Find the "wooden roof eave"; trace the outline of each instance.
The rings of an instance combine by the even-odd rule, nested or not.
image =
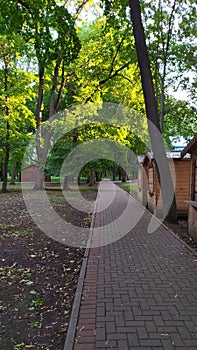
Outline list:
[[[187,154],[185,153],[189,153],[191,154],[194,147],[196,146],[197,142],[197,133],[192,139],[182,151],[181,154],[181,158],[182,158]]]

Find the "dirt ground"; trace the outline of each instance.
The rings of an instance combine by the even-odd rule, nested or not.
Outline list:
[[[197,243],[193,241],[192,237],[189,236],[188,233],[187,221],[183,219],[178,219],[178,223],[176,224],[171,224],[167,222],[165,222],[165,225],[172,231],[181,239],[195,251],[197,252]]]
[[[25,206],[21,191],[13,191],[9,193],[0,194],[0,247],[1,251],[0,262],[0,276],[1,280],[0,295],[0,311],[1,315],[0,334],[0,350],[22,350],[26,349],[45,350],[62,350],[64,345],[68,322],[70,315],[80,270],[84,250],[80,248],[69,247],[52,240],[37,227],[32,220]],[[52,190],[47,192],[52,204],[61,216],[72,223],[81,227],[89,227],[91,220],[91,215],[72,208],[68,204],[60,191]],[[96,191],[83,191],[84,197],[89,200],[94,201],[96,197]]]

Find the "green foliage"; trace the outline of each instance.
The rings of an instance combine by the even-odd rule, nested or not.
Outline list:
[[[166,102],[166,111],[165,115],[164,128],[163,132],[165,140],[169,145],[170,143],[169,138],[173,136],[184,136],[182,137],[194,136],[197,132],[197,111],[196,109],[189,106],[186,102],[182,101],[178,101],[172,98],[168,98]]]
[[[45,301],[44,298],[40,297],[35,300],[31,300],[28,305],[28,307],[37,309],[41,307],[41,305],[42,307]]]
[[[21,57],[24,53],[25,48],[25,44],[19,35],[13,35],[13,37],[10,35],[1,35],[0,38],[1,42],[0,46],[1,50],[0,59],[1,64],[0,73],[0,79],[3,83],[0,87],[0,164],[1,169],[3,166],[5,150],[7,143],[9,142],[10,154],[9,156],[10,160],[10,167],[15,161],[17,164],[17,170],[19,170],[23,156],[23,153],[31,134],[34,130],[35,126],[35,118],[31,110],[29,109],[28,104],[34,97],[35,93],[32,87],[32,85],[35,79],[35,74],[26,72],[23,69],[19,68]],[[9,123],[9,141],[7,139],[7,123]],[[5,73],[7,77],[7,84],[5,84]],[[7,70],[6,72],[5,62],[7,62]],[[9,117],[7,113],[7,108],[9,108]],[[8,89],[5,92],[5,87]]]
[[[114,167],[114,161],[109,160],[109,155],[115,159],[118,167],[118,163],[120,159],[125,159],[125,166],[133,162],[128,157],[127,150],[131,148],[134,153],[144,153],[146,150],[146,146],[141,139],[132,132],[130,126],[118,127],[114,125],[106,125],[105,123],[91,123],[79,127],[73,130],[57,141],[50,153],[46,165],[46,169],[52,174],[58,176],[62,167],[63,162],[72,150],[79,145],[83,143],[87,144],[87,147],[84,147],[84,153],[79,154],[77,148],[73,155],[72,160],[72,170],[70,167],[70,163],[67,158],[65,167],[67,175],[75,174],[75,170],[79,170],[77,165],[81,164],[82,157],[84,157],[83,164],[86,164],[87,153],[90,155],[92,149],[94,153],[94,140],[111,140],[112,143],[108,146],[104,145],[104,147],[100,146],[102,150],[100,153],[102,158],[93,160],[81,169],[81,176],[87,177],[91,169],[93,169],[97,172],[102,172],[105,170],[112,171]],[[113,146],[113,142],[115,142],[120,146],[117,151],[117,147]],[[73,142],[73,141],[77,134],[77,141]],[[124,149],[123,146],[127,146]]]
[[[81,28],[79,35],[83,40],[83,44],[79,56],[77,60],[76,73],[78,89],[75,98],[77,102],[96,101],[118,102],[126,97],[124,88],[126,84],[128,85],[130,79],[131,88],[130,90],[134,89],[134,85],[138,84],[138,93],[141,89],[140,82],[137,84],[136,79],[133,78],[136,68],[136,56],[134,48],[134,44],[131,32],[128,27],[117,28],[109,27],[105,18],[101,18],[94,23]]]
[[[197,72],[195,68],[196,56],[196,39],[197,35],[196,24],[196,5],[193,0],[175,1],[143,1],[142,4],[145,32],[148,43],[149,52],[151,64],[155,79],[155,87],[159,95],[163,78],[166,80],[165,87],[166,89],[169,84],[176,89],[181,85],[183,89],[192,90],[192,82]],[[193,78],[191,79],[187,79],[185,73],[192,72]]]
[[[192,0],[176,1],[154,1],[144,0],[140,2],[143,21],[151,66],[154,82],[159,114],[158,119],[162,118],[163,113],[162,108],[163,99],[162,94],[165,93],[164,100],[168,95],[169,88],[176,90],[181,87],[183,90],[187,90],[190,98],[190,105],[195,107],[196,101],[196,81],[197,77],[196,62],[196,39],[197,35],[196,24],[196,2]],[[124,17],[124,21],[129,20],[128,1],[112,0],[101,0],[104,8],[108,23],[113,27],[116,18]],[[168,101],[165,101],[167,116],[169,110]],[[165,122],[166,126],[169,123]]]
[[[51,65],[52,62],[57,60],[60,56],[65,62],[65,64],[69,64],[74,58],[76,58],[79,46],[79,41],[77,35],[76,36],[75,24],[71,16],[66,8],[62,6],[57,6],[56,1],[35,1],[33,0],[28,3],[29,9],[23,8],[23,14],[25,21],[23,24],[23,33],[26,40],[32,42],[35,48],[38,61],[41,66]]]
[[[77,142],[74,146],[88,140],[102,138],[120,142],[127,146],[137,153],[142,153],[146,150],[142,140],[147,138],[147,128],[144,101],[134,42],[128,8],[128,0],[103,0],[99,2],[105,13],[93,22],[86,22],[82,20],[80,27],[76,29],[76,20],[85,3],[78,0],[70,1],[64,6],[65,1],[31,0],[26,2],[14,0],[1,0],[0,5],[1,55],[0,82],[4,80],[3,55],[9,57],[9,72],[8,91],[4,91],[2,83],[0,89],[0,175],[5,152],[6,132],[6,125],[7,121],[5,95],[9,96],[10,118],[10,169],[15,160],[19,171],[25,148],[30,137],[36,131],[35,118],[38,113],[38,102],[39,68],[44,66],[44,88],[40,110],[42,114],[42,122],[48,120],[51,112],[51,102],[60,110],[79,104],[86,103],[90,101],[102,103],[106,101],[123,105],[140,112],[140,116],[132,116],[132,127],[125,117],[125,127],[120,128],[115,126],[102,124],[82,126],[60,139],[50,153],[46,167],[55,175],[59,175],[58,171],[64,158],[73,148],[74,133],[77,133]],[[165,72],[165,93],[164,138],[169,144],[169,137],[174,135],[191,136],[196,132],[196,109],[183,102],[168,97],[168,85],[177,89],[178,83],[185,89],[190,89],[193,107],[195,102],[196,74],[196,49],[195,42],[197,33],[195,24],[196,14],[195,2],[191,0],[177,1],[173,9],[173,2],[143,0],[141,4],[145,30],[158,102],[159,110],[161,106],[162,79]],[[97,169],[104,165],[113,166],[110,162],[101,160],[91,164]],[[57,67],[57,82],[54,89],[55,69]],[[52,92],[54,92],[54,100],[52,101]],[[164,73],[165,63],[167,68]],[[42,139],[41,145],[45,144]]]

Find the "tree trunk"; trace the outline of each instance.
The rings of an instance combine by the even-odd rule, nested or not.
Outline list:
[[[10,128],[9,121],[7,121],[6,139],[5,152],[4,164],[3,169],[3,179],[2,188],[2,192],[6,192],[7,190],[8,172],[8,167],[10,151]]]
[[[101,180],[101,173],[99,172],[95,172],[96,180],[98,182],[102,181]]]
[[[163,213],[167,220],[171,222],[177,222],[176,206],[176,202],[174,193],[174,189],[168,164],[165,153],[165,150],[159,124],[157,105],[154,89],[148,54],[147,46],[146,46],[144,30],[141,17],[141,13],[140,4],[139,0],[129,0],[129,4],[131,12],[131,16],[136,49],[140,71],[143,91],[144,95],[147,119],[148,121],[149,132],[151,140],[152,148],[157,165],[158,173],[158,177],[160,180],[163,204]]]
[[[113,181],[117,180],[116,179],[116,174],[117,168],[116,170],[116,165],[114,165],[113,172]]]
[[[43,167],[46,161],[50,144],[51,137],[52,135],[51,130],[49,125],[44,141],[44,147],[41,146],[41,137],[42,131],[41,133],[42,113],[43,96],[44,88],[44,76],[45,70],[43,66],[39,66],[39,85],[38,102],[36,120],[36,128],[37,126],[36,135],[36,146],[39,168]],[[50,102],[50,110],[49,117],[51,118],[53,115],[55,102],[54,102],[57,83],[58,73],[61,61],[62,60],[58,60],[56,64],[54,69],[53,84],[51,91]],[[38,171],[40,174],[37,178],[34,189],[37,190],[42,190],[44,187],[43,183],[43,179],[41,176],[41,172],[39,169]]]
[[[43,190],[44,186],[43,181],[43,176],[41,175],[42,171],[41,171],[40,167],[42,163],[43,159],[42,160],[43,154],[43,150],[41,144],[41,132],[42,112],[43,95],[44,87],[44,67],[40,65],[39,70],[39,84],[38,101],[36,119],[36,149],[38,161],[38,169],[36,181],[34,188],[34,190]]]
[[[95,173],[94,169],[91,169],[90,172],[89,182],[89,186],[93,186],[95,183]]]
[[[11,180],[10,184],[13,185],[15,185],[16,169],[16,161],[14,161],[12,165],[12,169]]]
[[[122,169],[122,181],[124,184],[127,180],[127,175],[124,169]]]
[[[41,128],[40,130],[42,119],[42,106],[43,100],[44,82],[44,67],[40,66],[42,67],[39,67],[39,86],[38,97],[38,101],[36,117],[36,130],[36,147],[38,159],[41,159],[42,150],[41,147]]]
[[[4,71],[4,88],[5,94],[6,114],[7,119],[6,126],[6,131],[5,150],[5,156],[3,166],[3,176],[2,191],[5,192],[7,191],[7,183],[8,169],[10,150],[10,120],[9,122],[10,116],[9,100],[8,93],[8,67],[9,63],[8,58],[5,54],[4,59],[5,68]]]
[[[2,182],[3,178],[3,167],[1,167],[0,170],[0,179]]]
[[[163,130],[164,121],[165,107],[165,84],[167,68],[167,64],[171,38],[172,36],[172,32],[174,21],[174,14],[176,6],[177,0],[174,0],[170,16],[168,23],[167,39],[166,46],[164,42],[162,43],[163,47],[163,69],[161,83],[161,102],[160,121],[160,125],[161,133]]]
[[[66,191],[69,189],[69,176],[65,176],[64,179],[63,190]]]
[[[36,176],[36,180],[34,188],[34,190],[43,190],[44,188],[44,172],[43,170],[38,168],[37,171]]]
[[[120,167],[119,166],[118,173],[119,181],[121,181],[122,177],[122,172]]]

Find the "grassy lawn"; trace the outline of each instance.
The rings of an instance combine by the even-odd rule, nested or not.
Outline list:
[[[130,193],[130,191],[133,192],[137,193],[138,191],[138,187],[137,183],[134,183],[129,182],[125,183],[122,183],[118,184],[120,188],[121,188],[126,191]]]

